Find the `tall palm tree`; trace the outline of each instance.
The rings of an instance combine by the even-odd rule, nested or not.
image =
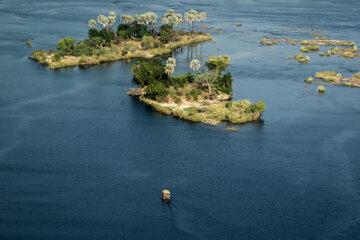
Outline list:
[[[195,59],[193,59],[190,63],[190,67],[195,73],[200,69],[201,65],[199,60]]]
[[[89,20],[88,24],[90,28],[94,28],[98,25],[97,24],[96,20],[92,19],[90,20]]]

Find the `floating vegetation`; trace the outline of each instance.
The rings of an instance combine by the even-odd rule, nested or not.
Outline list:
[[[243,25],[239,23],[237,24],[231,24],[238,27],[241,27]]]
[[[227,126],[226,128],[227,130],[236,132],[240,129],[237,129]]]
[[[304,81],[308,83],[313,83],[313,79],[314,78],[310,77],[304,80]]]
[[[322,92],[321,93],[325,92],[325,87],[323,86],[318,86],[318,92]]]
[[[323,53],[319,53],[319,57],[320,55],[321,57],[326,55]]]
[[[294,58],[296,60],[300,63],[309,63],[310,61],[310,57],[308,56],[305,57],[301,54],[297,54],[299,55],[295,55]]]
[[[210,26],[204,25],[203,25],[198,28],[208,30],[214,29],[215,28]]]
[[[318,33],[314,33],[309,35],[312,35],[310,36],[319,37],[330,37],[330,35]]]
[[[316,45],[337,46],[335,45],[342,46],[351,46],[351,47],[355,46],[355,43],[352,41],[333,40],[321,39],[323,40],[305,40],[287,39],[268,39],[270,40],[278,42],[287,42],[295,44],[310,45]]]
[[[358,73],[353,75],[352,78],[357,79],[359,79],[360,81],[360,72],[358,72]]]
[[[303,46],[299,49],[302,51],[307,53],[319,51],[319,49],[320,49],[318,45],[310,45],[308,46]]]
[[[360,87],[360,73],[358,73],[354,75],[350,78],[342,78],[342,75],[339,73],[334,72],[336,71],[327,71],[323,72],[318,72],[313,76],[316,78],[321,79],[325,82],[313,82],[316,84],[321,84],[340,85],[356,87]]]
[[[260,44],[267,45],[273,45],[278,43],[275,41],[271,41],[273,40],[268,41],[266,40],[268,39],[264,38],[260,40]]]

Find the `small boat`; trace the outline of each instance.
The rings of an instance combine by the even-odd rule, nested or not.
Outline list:
[[[162,191],[162,196],[161,197],[164,201],[169,200],[170,200],[170,191],[166,189]]]

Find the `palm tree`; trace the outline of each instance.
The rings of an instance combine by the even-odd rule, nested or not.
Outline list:
[[[190,67],[195,73],[200,69],[201,65],[200,66],[200,61],[196,59],[193,59],[190,63]]]
[[[90,28],[94,28],[98,25],[97,24],[96,20],[92,19],[93,20],[89,20],[88,24]]]
[[[189,11],[185,13],[184,17],[187,22],[188,22],[189,26],[189,32],[191,31],[192,33],[194,29],[194,22],[196,19],[196,17],[197,11],[192,9],[192,10]],[[193,26],[192,29],[192,31],[190,29],[191,25]]]
[[[107,17],[103,15],[98,15],[97,20],[98,22],[102,27],[104,29],[108,26],[109,22],[109,21],[108,17]]]
[[[174,72],[176,64],[176,59],[170,57],[170,58],[167,59],[165,67],[165,71],[168,75],[170,79],[170,75]]]
[[[116,21],[116,13],[114,12],[110,12],[109,15],[108,19],[109,21],[109,27],[111,27]]]

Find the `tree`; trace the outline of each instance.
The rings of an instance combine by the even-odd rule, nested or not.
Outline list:
[[[176,65],[176,59],[172,58],[168,58],[166,62],[165,69],[166,74],[169,76],[170,79],[170,75],[174,72]]]
[[[98,15],[97,20],[98,22],[102,27],[104,29],[108,26],[109,22],[109,21],[108,17],[107,17],[103,15]]]
[[[75,39],[71,38],[64,38],[59,41],[58,42],[57,48],[59,51],[70,52],[73,48],[75,43]]]
[[[217,69],[210,71],[206,69],[205,71],[198,75],[196,75],[196,81],[202,84],[205,84],[208,88],[208,92],[210,93],[212,92],[212,88],[214,84],[218,78],[219,76],[219,72]]]
[[[97,24],[96,20],[92,19],[93,20],[89,20],[88,24],[91,29],[95,28],[97,25]]]
[[[197,11],[192,9],[190,10],[189,11],[185,13],[184,17],[187,22],[188,22],[189,26],[189,32],[193,32],[194,30],[194,22],[196,19],[196,17]],[[192,31],[191,28],[191,24],[192,26]]]
[[[180,14],[176,14],[173,9],[169,9],[165,15],[165,18],[164,16],[163,21],[164,23],[169,25],[173,27],[178,25],[182,20],[182,15]]]
[[[105,43],[105,40],[103,38],[99,37],[94,37],[90,39],[87,39],[84,41],[88,46],[98,49]]]
[[[169,91],[163,83],[158,81],[155,81],[150,84],[150,86],[149,84],[145,90],[147,97],[148,97],[155,100],[159,99],[160,100],[164,99],[167,95],[168,95]]]
[[[150,84],[155,81],[159,81],[165,83],[167,82],[167,75],[165,72],[165,66],[162,62],[161,59],[150,59],[152,60],[144,61],[139,61],[133,66],[131,70],[134,74],[133,81],[135,84],[139,84],[142,87],[146,86]]]
[[[114,12],[110,12],[109,14],[108,21],[109,23],[108,24],[110,28],[116,21],[116,13]]]
[[[200,61],[196,59],[193,59],[190,63],[190,68],[195,72],[196,72],[200,69],[201,65],[200,66]]]

